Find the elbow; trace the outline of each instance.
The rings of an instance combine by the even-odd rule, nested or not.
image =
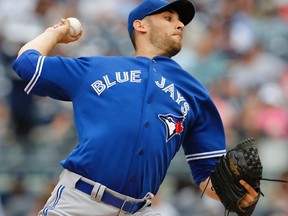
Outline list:
[[[17,56],[17,57],[12,63],[12,68],[18,75],[21,79],[26,80],[26,81],[31,79],[31,75],[32,77],[35,70],[35,65],[34,65],[37,60],[35,59],[38,59],[40,55],[37,51],[31,51],[29,52],[25,52]]]

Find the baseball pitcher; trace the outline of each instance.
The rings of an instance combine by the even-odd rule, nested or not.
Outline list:
[[[260,192],[258,181],[262,173],[262,167],[253,138],[246,140],[226,156],[225,136],[220,116],[207,90],[195,78],[185,71],[171,57],[181,51],[184,27],[194,18],[195,8],[189,0],[178,0],[171,2],[164,0],[143,0],[128,16],[128,32],[135,49],[135,57],[117,56],[87,56],[76,58],[48,55],[57,44],[75,42],[81,38],[83,28],[78,36],[69,36],[69,19],[63,19],[23,46],[13,64],[13,68],[18,75],[28,83],[24,90],[28,94],[51,97],[57,100],[69,101],[73,104],[75,125],[79,138],[79,143],[61,164],[63,168],[59,181],[43,209],[39,212],[39,216],[105,216],[128,215],[148,216],[161,214],[153,211],[151,200],[158,190],[165,177],[169,164],[179,149],[183,148],[195,182],[205,194],[222,202],[228,211],[235,211],[240,215],[251,215],[258,200]],[[249,178],[241,174],[245,172]]]

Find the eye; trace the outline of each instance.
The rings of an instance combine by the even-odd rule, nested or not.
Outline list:
[[[166,15],[164,18],[166,19],[164,20],[171,21],[172,19],[170,15]]]

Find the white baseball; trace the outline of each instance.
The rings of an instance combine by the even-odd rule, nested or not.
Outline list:
[[[76,18],[72,17],[68,17],[70,18],[66,18],[68,19],[70,23],[69,34],[70,36],[75,37],[79,35],[81,31],[82,25],[81,27],[81,22]]]

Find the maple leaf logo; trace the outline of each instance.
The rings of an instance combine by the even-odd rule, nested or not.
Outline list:
[[[182,116],[177,116],[170,114],[165,115],[159,114],[158,116],[160,120],[164,123],[166,130],[166,142],[167,142],[173,137],[177,134],[178,135],[179,135],[183,132],[184,128],[183,126],[183,122],[185,118]]]

